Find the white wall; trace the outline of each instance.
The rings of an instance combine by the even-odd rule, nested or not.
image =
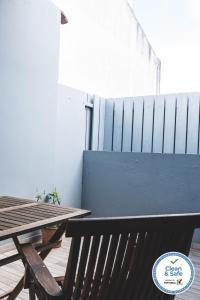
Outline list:
[[[113,97],[155,94],[158,92],[159,84],[159,71],[160,63],[146,37],[141,27],[135,17],[128,0],[54,0],[65,12],[70,22],[61,28],[60,74],[59,78],[61,83],[66,85],[106,97]]]
[[[57,121],[56,148],[55,184],[61,196],[64,205],[80,207],[81,205],[82,183],[82,171],[83,151],[85,148],[86,122],[86,110],[85,105],[87,101],[87,94],[64,86],[59,86],[58,100]]]
[[[60,19],[60,12],[49,0],[1,0],[0,5],[0,123],[0,194],[5,194],[28,197],[34,197],[37,188],[49,190],[53,188],[55,156],[55,141],[56,119],[58,62]]]
[[[0,7],[0,145],[0,194],[5,194],[23,197],[34,197],[37,189],[49,191],[56,186],[62,197],[65,204],[79,207],[81,201],[82,159],[82,152],[85,148],[86,113],[84,104],[87,100],[87,94],[69,88],[61,87],[57,96],[58,86],[57,82],[59,45],[60,12],[50,0],[0,0]],[[95,7],[92,2],[86,0],[84,5],[80,3],[67,1],[71,6],[69,19],[72,24],[61,27],[70,39],[69,50],[65,56],[67,60],[65,67],[69,85],[79,87],[86,91],[94,91],[101,94],[121,94],[134,93],[132,74],[126,56],[127,52],[131,56],[135,40],[130,39],[134,30],[125,34],[115,29],[125,25],[135,27],[131,12],[122,2],[112,3],[118,10],[112,10],[111,0],[108,10],[103,11],[104,6]],[[120,11],[120,15],[122,24],[113,23]],[[113,14],[113,22],[109,22],[111,10]],[[91,24],[94,24],[95,31],[90,31]],[[73,26],[78,22],[84,26],[80,27]],[[86,17],[84,11],[89,14],[87,20],[83,21]],[[74,29],[77,29],[77,35],[74,35]],[[97,32],[102,39],[96,37]],[[69,52],[75,56],[70,58]],[[105,36],[106,43],[102,42]],[[113,49],[109,48],[113,43]],[[99,54],[99,60],[95,59]],[[122,81],[123,76],[126,80]]]

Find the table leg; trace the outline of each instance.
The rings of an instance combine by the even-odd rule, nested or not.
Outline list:
[[[15,300],[16,298],[22,290],[24,286],[24,276],[23,276],[13,290],[7,299],[8,300]],[[62,223],[64,224],[61,224],[52,237],[49,242],[49,243],[53,243],[58,242],[64,233],[66,228],[66,223]],[[40,253],[40,257],[44,260],[48,255],[51,251],[53,249],[50,249],[43,251]],[[18,242],[18,238],[13,238],[13,240],[18,251],[19,253],[20,251],[20,243]]]

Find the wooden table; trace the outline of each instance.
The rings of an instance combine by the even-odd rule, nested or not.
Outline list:
[[[41,245],[36,247],[37,251],[40,252],[41,259],[45,259],[51,250],[53,246],[57,243],[62,236],[65,231],[68,218],[82,216],[90,214],[90,212],[86,210],[65,207],[52,205],[53,204],[40,203],[27,199],[23,199],[11,197],[0,197],[0,241],[10,238],[12,238],[19,253],[17,254],[0,260],[0,266],[10,263],[17,260],[21,258],[20,251],[20,243],[18,237],[23,234],[30,232],[46,227],[57,224],[58,227],[55,233],[47,245],[43,246]],[[0,300],[1,299],[6,296],[8,300],[16,299],[16,298],[22,289],[24,285],[24,276],[19,282],[17,286],[11,291],[4,295],[0,296]]]

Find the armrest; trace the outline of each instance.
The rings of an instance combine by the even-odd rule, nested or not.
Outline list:
[[[63,294],[59,286],[45,265],[43,261],[36,251],[32,245],[28,244],[25,244],[20,246],[23,257],[24,263],[27,265],[31,275],[33,277],[34,281],[41,291],[46,294],[47,298],[50,299],[63,300],[64,298]]]

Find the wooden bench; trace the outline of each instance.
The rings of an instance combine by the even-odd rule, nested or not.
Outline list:
[[[26,283],[26,287],[29,288],[30,295],[30,299],[35,299],[36,294],[38,299],[87,300],[158,300],[162,299],[169,300],[174,299],[174,296],[164,294],[155,287],[152,278],[152,267],[157,258],[164,253],[174,251],[188,255],[190,248],[193,235],[194,229],[200,227],[200,213],[188,214],[147,216],[108,218],[74,219],[68,220],[67,227],[66,236],[72,238],[71,246],[65,275],[58,279],[53,278],[35,249],[30,245],[21,245],[21,250],[24,263],[28,274]]]

